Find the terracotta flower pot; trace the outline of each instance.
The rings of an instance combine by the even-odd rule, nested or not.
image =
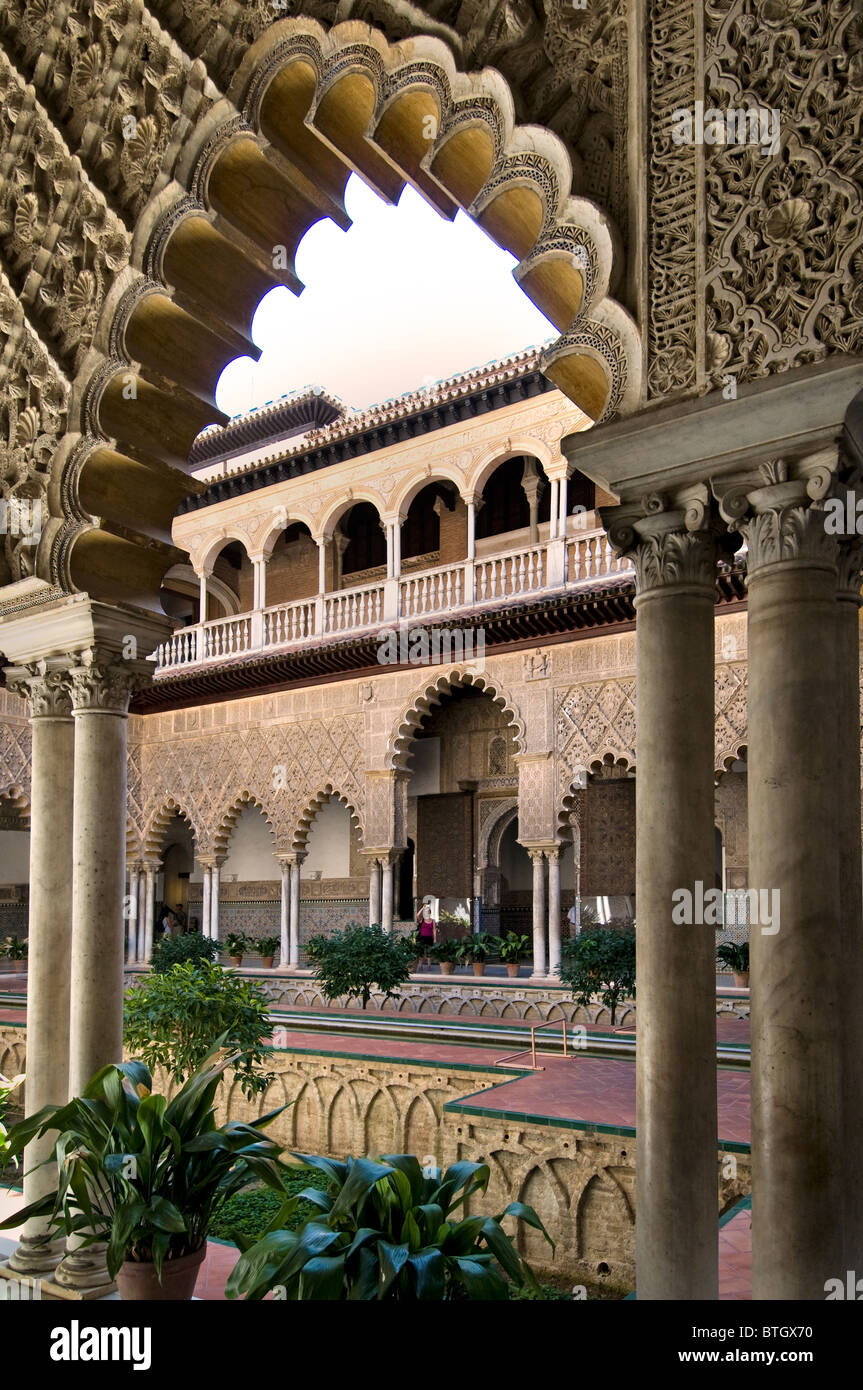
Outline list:
[[[475,961],[472,963],[473,967],[473,974],[476,976],[482,976],[485,972],[485,961]]]
[[[10,961],[12,973],[26,973],[27,971],[28,963],[26,958],[22,959],[18,959]]]
[[[506,965],[506,969],[507,975],[511,978],[518,978],[520,967],[519,963],[508,963]]]
[[[172,1260],[165,1260],[162,1269],[162,1281],[160,1284],[153,1262],[124,1261],[117,1274],[116,1280],[121,1299],[125,1301],[188,1301],[192,1299],[199,1271],[206,1254],[206,1241],[197,1252]]]
[[[268,969],[273,968],[275,957],[273,956],[262,956],[261,961],[262,967]]]
[[[441,961],[439,964],[441,974],[447,975],[451,975],[454,973],[455,963],[451,961]]]
[[[232,966],[238,967],[242,965],[243,956],[229,955],[229,964]]]
[[[738,988],[749,988],[750,973],[749,970],[740,972],[734,971],[733,973],[734,985]]]

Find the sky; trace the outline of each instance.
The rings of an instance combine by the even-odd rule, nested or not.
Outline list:
[[[280,286],[263,298],[255,317],[252,337],[263,353],[257,365],[245,356],[226,366],[216,392],[219,407],[232,416],[309,385],[319,385],[351,407],[362,408],[551,339],[557,332],[511,278],[515,259],[497,246],[461,211],[452,223],[442,218],[408,185],[396,206],[386,205],[354,175],[348,182],[345,201],[353,226],[345,233],[327,218],[310,229],[298,248],[296,271],[306,287],[298,297]]]

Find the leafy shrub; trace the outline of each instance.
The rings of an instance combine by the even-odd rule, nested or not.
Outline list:
[[[22,960],[27,958],[28,954],[28,942],[27,938],[20,938],[9,935],[0,942],[0,957],[5,957],[12,960]]]
[[[57,1130],[58,1188],[0,1223],[1,1230],[33,1217],[48,1217],[50,1230],[76,1236],[83,1247],[106,1240],[106,1263],[112,1279],[124,1260],[153,1261],[161,1279],[162,1263],[198,1251],[207,1237],[213,1210],[221,1201],[256,1178],[280,1191],[284,1166],[279,1159],[280,1148],[261,1132],[285,1107],[257,1119],[257,1127],[232,1121],[217,1127],[213,1105],[223,1071],[233,1062],[230,1055],[217,1062],[211,1054],[171,1101],[152,1091],[152,1076],[140,1060],[104,1067],[90,1080],[82,1095],[59,1107],[49,1106],[12,1128],[8,1141],[16,1157],[32,1138]],[[192,968],[180,965],[174,974]],[[152,977],[163,982],[172,976]]]
[[[0,1073],[0,1171],[4,1166],[9,1156],[7,1138],[8,1132],[4,1124],[4,1117],[10,1108],[9,1098],[25,1079],[24,1074],[19,1074],[10,1079]],[[18,1165],[17,1159],[13,1158],[12,1163],[17,1169]]]
[[[570,988],[577,1003],[586,1007],[597,994],[611,1012],[611,1027],[615,1026],[618,1002],[624,998],[635,998],[636,937],[634,929],[593,926],[582,930],[580,936],[565,943],[559,975]]]
[[[490,1173],[488,1165],[459,1161],[442,1174],[427,1177],[415,1156],[390,1154],[378,1160],[363,1158],[339,1162],[328,1158],[294,1155],[329,1179],[325,1193],[312,1186],[286,1201],[282,1212],[259,1242],[237,1241],[243,1251],[226,1285],[226,1297],[260,1300],[276,1285],[288,1300],[375,1301],[508,1300],[511,1283],[538,1288],[536,1279],[500,1223],[508,1214],[538,1229],[552,1243],[533,1209],[516,1201],[497,1216],[472,1215],[459,1219],[455,1214],[475,1193],[487,1190]],[[286,1228],[301,1197],[312,1202],[320,1213],[294,1230]]]
[[[195,932],[161,938],[154,946],[150,964],[155,972],[161,974],[165,973],[175,965],[188,961],[213,961],[218,953],[218,943]]]
[[[274,1078],[274,1073],[262,1070],[271,1050],[264,1044],[273,1029],[268,1017],[269,1005],[259,985],[205,960],[174,965],[166,974],[152,974],[125,994],[124,1037],[127,1046],[139,1055],[151,1070],[161,1066],[180,1083],[199,1067],[219,1040],[237,1056],[233,1067],[247,1098],[264,1091]]]
[[[443,962],[456,962],[459,958],[459,950],[461,942],[455,939],[450,939],[437,942],[429,949],[429,954],[433,959]]]
[[[327,999],[360,998],[365,1010],[375,984],[389,998],[408,980],[411,966],[416,956],[415,948],[405,938],[387,933],[378,925],[365,926],[353,923],[331,937],[317,936],[309,941],[306,948],[308,957],[315,965],[315,977]]]
[[[219,948],[224,953],[230,956],[242,957],[247,951],[253,948],[253,944],[244,932],[240,931],[228,932]]]
[[[526,934],[521,934],[510,930],[500,941],[498,948],[501,962],[514,964],[518,963],[528,955],[531,945],[531,938]]]
[[[298,1195],[309,1186],[324,1190],[327,1182],[326,1175],[303,1169],[288,1169],[284,1176],[284,1192],[280,1194],[269,1188],[256,1186],[231,1196],[221,1204],[211,1224],[210,1234],[220,1239],[235,1240],[238,1236],[255,1242],[263,1235],[282,1209],[286,1196]],[[301,1199],[295,1213],[286,1222],[288,1229],[294,1229],[315,1213],[315,1206],[306,1199]]]
[[[456,943],[457,950],[456,958],[463,963],[483,962],[498,949],[499,938],[488,934],[481,933],[464,937]]]

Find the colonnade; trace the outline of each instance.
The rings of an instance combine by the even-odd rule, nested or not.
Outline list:
[[[391,850],[374,850],[366,852],[366,857],[369,863],[370,882],[369,893],[369,925],[379,924],[386,932],[393,932],[395,889],[394,873],[395,868],[401,856],[401,850]]]
[[[749,887],[779,894],[780,916],[751,928],[751,1135],[753,1182],[752,1286],[754,1299],[822,1299],[827,1281],[863,1264],[863,1231],[856,1169],[863,1139],[860,1020],[863,997],[863,928],[860,885],[860,718],[858,613],[863,555],[859,543],[828,534],[822,500],[848,486],[836,447],[665,494],[650,506],[625,505],[603,515],[613,544],[635,561],[638,691],[636,816],[638,1024],[637,1071],[637,1287],[641,1299],[716,1299],[718,1291],[717,1132],[714,930],[712,924],[674,925],[672,894],[712,880],[714,808],[714,609],[718,549],[728,530],[742,533],[747,542]]]
[[[128,941],[145,925],[147,897],[152,901],[152,866],[134,876],[134,925],[126,894],[125,834],[127,791],[126,725],[129,701],[136,686],[150,678],[150,665],[128,656],[140,648],[149,652],[164,635],[164,622],[123,615],[118,622],[103,604],[59,602],[25,623],[8,624],[3,647],[13,662],[19,651],[24,659],[6,669],[7,687],[27,700],[32,737],[27,1082],[27,1114],[81,1093],[93,1074],[109,1060],[122,1057],[124,943],[123,908],[127,907]],[[8,1264],[16,1275],[41,1278],[73,1298],[108,1284],[101,1247],[66,1248],[62,1239],[47,1240],[45,1219],[30,1219]],[[52,1138],[28,1146],[23,1195],[28,1204],[54,1189],[57,1176],[51,1164],[35,1166],[52,1153]],[[27,644],[36,651],[66,648],[64,656],[26,660]]]

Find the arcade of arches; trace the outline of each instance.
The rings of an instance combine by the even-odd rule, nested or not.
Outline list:
[[[863,1266],[863,931],[861,899],[859,536],[825,527],[827,505],[863,494],[863,227],[859,135],[861,35],[853,0],[787,6],[748,0],[594,0],[584,13],[561,0],[538,4],[310,0],[275,21],[270,6],[120,0],[52,6],[15,0],[2,13],[0,160],[0,408],[4,518],[38,507],[38,537],[6,525],[0,571],[0,781],[5,925],[29,931],[27,1106],[73,1094],[122,1048],[123,964],[149,944],[123,932],[124,898],[135,897],[146,925],[160,897],[175,895],[212,935],[232,921],[277,920],[289,969],[297,965],[308,928],[367,912],[395,929],[413,893],[478,904],[500,925],[530,921],[537,972],[555,965],[564,907],[577,894],[638,903],[637,1258],[639,1299],[717,1298],[717,1107],[714,932],[681,931],[670,919],[673,893],[701,881],[779,893],[782,929],[752,934],[752,1297],[821,1300],[826,1280]],[[293,260],[303,235],[324,216],[345,227],[344,188],[353,173],[390,202],[410,183],[446,218],[463,209],[515,260],[514,278],[558,334],[537,357],[492,366],[347,421],[311,406],[307,438],[233,469],[251,425],[226,419],[214,397],[225,364],[258,351],[250,332],[260,298],[276,284],[300,291]],[[383,622],[438,621],[445,612],[461,632],[481,618],[491,637],[481,665],[446,659],[437,671],[375,664],[371,636]],[[677,142],[671,116],[705,99],[724,109],[730,94],[782,113],[775,148]],[[460,817],[462,852],[441,856],[442,816]],[[225,426],[222,467],[207,468],[210,426]],[[87,1284],[80,1251],[63,1259],[69,1281]]]

